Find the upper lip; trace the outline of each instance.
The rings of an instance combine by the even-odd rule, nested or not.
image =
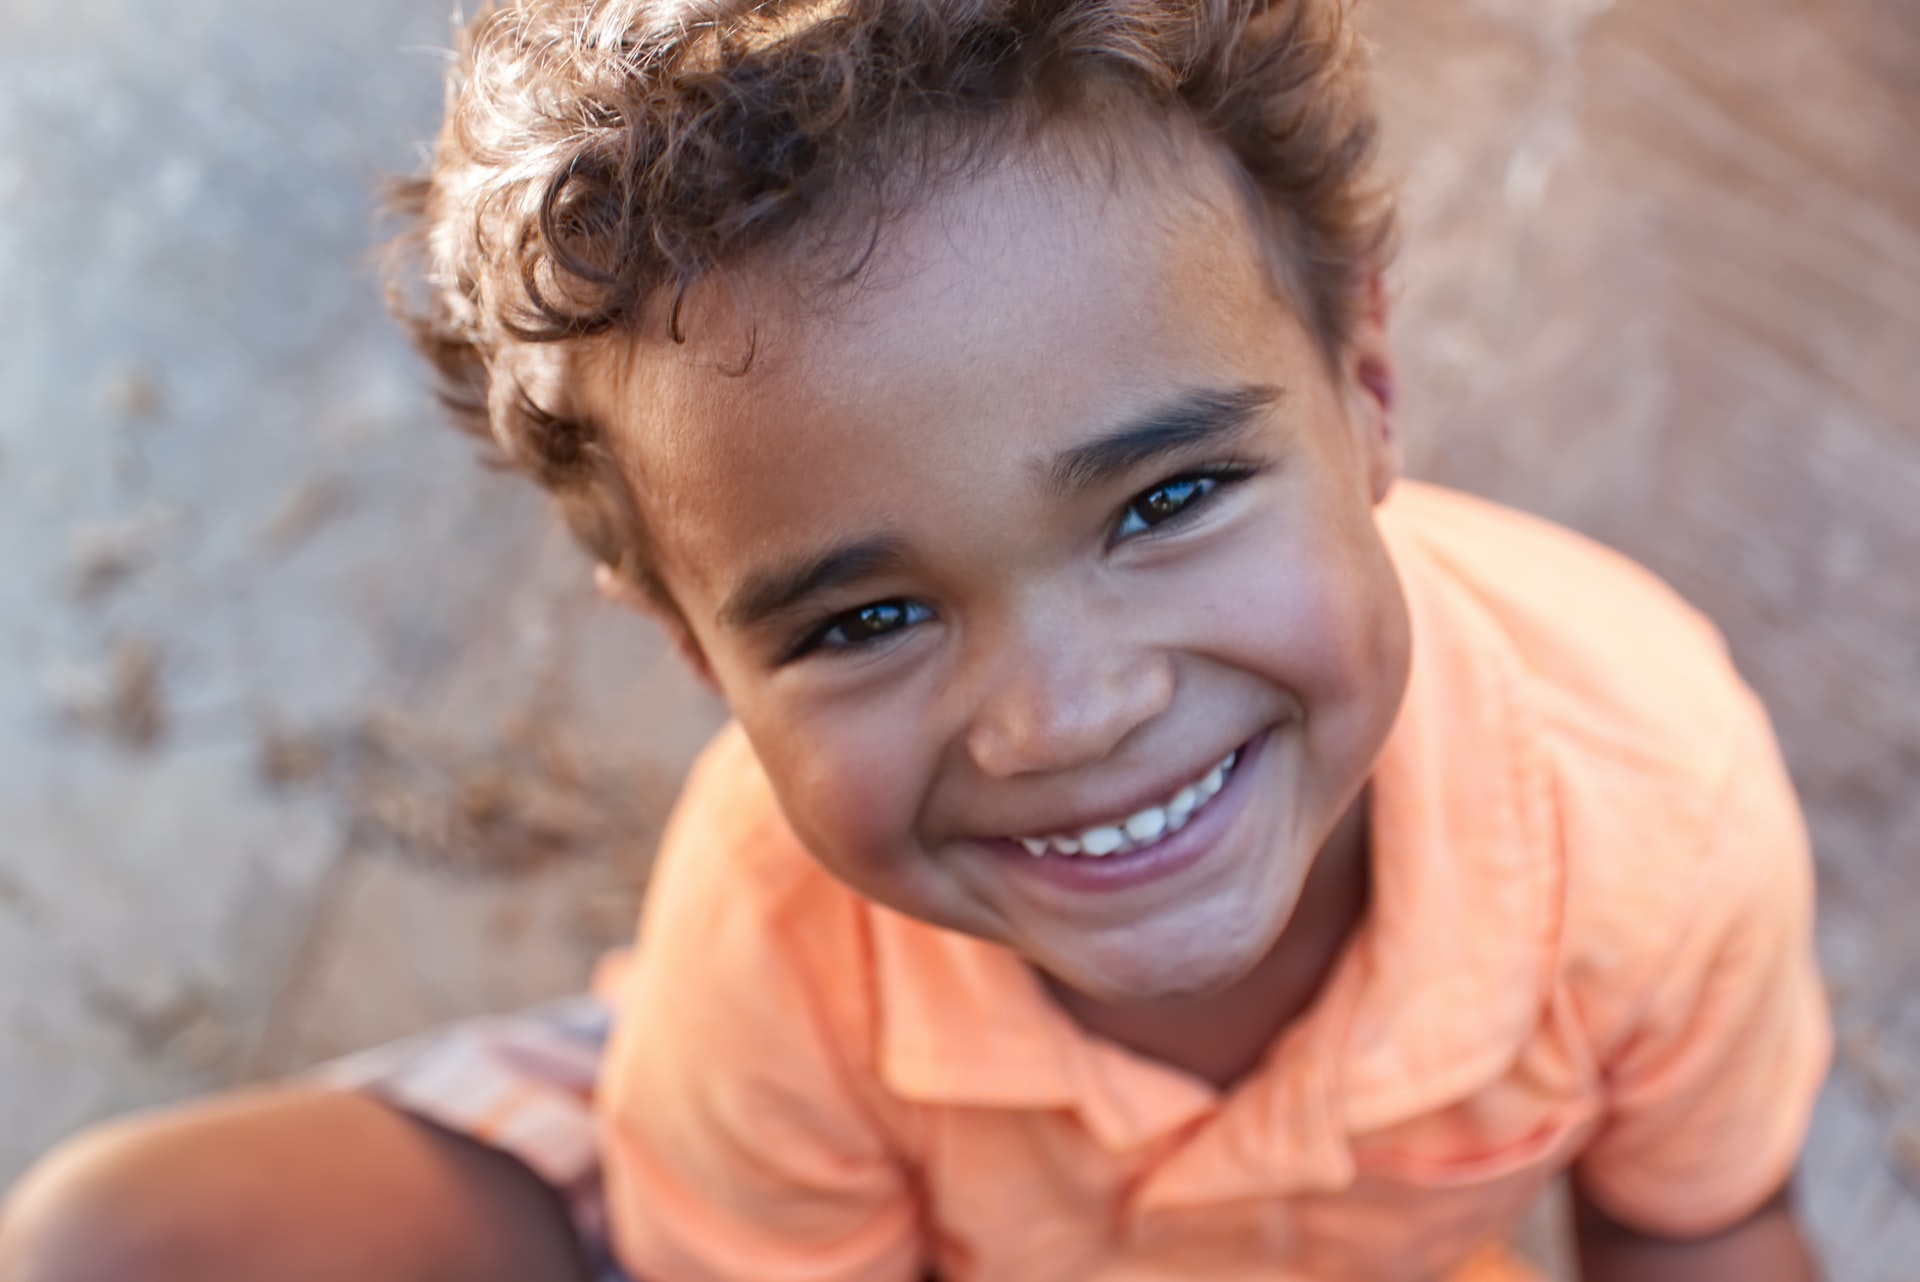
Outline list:
[[[1225,747],[1210,757],[1197,761],[1182,772],[1163,775],[1155,784],[1132,789],[1120,801],[1079,803],[1060,817],[1048,818],[1032,826],[1003,828],[986,834],[990,839],[1005,840],[1061,834],[1075,834],[1100,825],[1120,823],[1129,817],[1148,809],[1165,805],[1180,789],[1201,779],[1214,767],[1235,751],[1244,751],[1247,740],[1238,745]]]

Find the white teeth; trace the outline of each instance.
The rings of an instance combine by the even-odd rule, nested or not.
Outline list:
[[[1153,808],[1138,813],[1128,818],[1124,826],[1126,836],[1135,843],[1147,843],[1156,839],[1164,833],[1168,825],[1168,818],[1165,812],[1158,808]]]
[[[1072,836],[1053,834],[1044,837],[1021,837],[1016,840],[1035,858],[1054,853],[1098,858],[1151,843],[1182,828],[1219,792],[1239,760],[1237,749],[1199,780],[1180,789],[1164,806],[1146,808],[1119,823],[1095,826]]]

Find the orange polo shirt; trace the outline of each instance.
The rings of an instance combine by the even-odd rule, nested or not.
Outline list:
[[[618,984],[619,1023],[602,1084],[612,1231],[624,1266],[651,1282],[907,1282],[931,1267],[949,1282],[1119,1282],[1527,1277],[1497,1243],[1549,1179],[1569,1168],[1618,1219],[1651,1230],[1695,1234],[1738,1221],[1783,1183],[1795,1159],[1830,1048],[1827,1019],[1810,944],[1811,868],[1803,825],[1765,717],[1707,624],[1643,571],[1570,533],[1460,495],[1406,484],[1379,516],[1409,598],[1415,638],[1410,690],[1373,779],[1374,902],[1320,997],[1275,1043],[1260,1068],[1227,1092],[1080,1031],[1008,950],[927,926],[861,900],[815,866],[785,825],[749,747],[733,730],[698,763],[664,842],[633,965]]]

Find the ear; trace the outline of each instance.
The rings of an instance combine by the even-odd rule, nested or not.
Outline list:
[[[594,571],[594,584],[602,599],[612,604],[635,610],[652,618],[664,628],[677,652],[699,680],[717,693],[719,686],[711,666],[697,640],[678,611],[667,608],[652,598],[629,578],[605,563],[598,563]]]
[[[1384,501],[1403,471],[1403,446],[1397,419],[1397,376],[1388,339],[1388,310],[1385,283],[1377,271],[1368,280],[1362,312],[1346,345],[1343,362],[1354,426],[1360,431],[1370,493],[1375,504]]]

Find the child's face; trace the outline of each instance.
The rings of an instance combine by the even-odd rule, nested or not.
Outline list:
[[[1404,603],[1371,513],[1397,474],[1378,318],[1365,323],[1335,375],[1269,280],[1241,205],[1213,156],[1129,161],[1094,178],[1023,159],[949,190],[885,235],[856,285],[810,307],[764,278],[696,289],[684,311],[688,344],[641,343],[618,371],[585,389],[611,416],[648,507],[664,574],[696,645],[759,754],[791,823],[817,859],[861,894],[912,917],[1007,945],[1064,984],[1100,1001],[1128,1001],[1216,990],[1243,975],[1280,937],[1314,857],[1361,791],[1400,702],[1409,657]],[[754,363],[740,376],[748,322],[758,328]]]

